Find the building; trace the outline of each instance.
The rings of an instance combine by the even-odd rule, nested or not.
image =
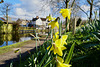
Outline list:
[[[27,20],[19,19],[15,22],[19,23],[20,26],[29,26],[27,24],[30,22]]]
[[[49,22],[45,19],[47,18],[39,18],[37,15],[35,19],[34,17],[29,24],[28,26],[38,28],[43,29],[44,27],[44,29],[49,27],[48,24]]]
[[[0,17],[0,20],[4,22],[6,21],[4,18]]]

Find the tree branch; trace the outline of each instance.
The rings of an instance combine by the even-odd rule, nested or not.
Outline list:
[[[81,7],[76,4],[76,6],[84,12],[87,16],[88,18],[88,15]]]

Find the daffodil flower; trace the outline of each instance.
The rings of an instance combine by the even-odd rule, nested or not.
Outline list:
[[[58,64],[57,62],[57,67],[70,67],[72,65],[68,64],[65,64],[63,59],[61,57],[57,56],[57,60]]]
[[[48,19],[50,21],[55,19],[50,15],[45,18]]]
[[[13,52],[16,53],[20,51],[20,49],[18,49]]]
[[[62,15],[65,19],[67,16],[70,21],[70,18],[71,10],[69,9],[62,9],[61,8],[60,13],[62,13]]]
[[[62,35],[61,38],[61,43],[62,45],[66,44],[67,46],[66,40],[68,37],[68,35]],[[53,41],[57,41],[55,40],[59,39],[59,34],[58,36],[59,32],[57,32],[56,32],[54,37],[53,35]]]
[[[59,25],[57,20],[53,20],[55,21],[51,21],[48,25],[51,25],[51,27],[53,30],[56,25],[59,30]]]
[[[67,44],[66,41],[66,40],[68,37],[68,35],[63,35],[62,34],[61,39],[63,43],[63,44]],[[58,36],[59,32],[56,32],[54,36],[53,34],[53,41],[57,41],[55,40],[59,39],[59,34]]]
[[[53,41],[57,41],[55,40],[59,39],[59,34],[58,36],[59,32],[56,32],[54,36],[53,34]]]
[[[63,52],[61,52],[67,48],[63,45],[66,44],[67,46],[66,40],[68,36],[66,35],[62,35],[62,36],[59,40],[59,34],[58,36],[59,32],[57,32],[56,32],[54,37],[53,35],[53,41],[55,41],[55,43],[53,43],[51,49],[49,50],[54,52],[54,54],[57,54],[61,56],[63,55]],[[51,47],[49,46],[47,49],[49,49]]]
[[[52,46],[50,50],[51,52],[53,49],[54,54],[58,54],[58,55],[62,56],[63,54],[62,50],[65,50],[67,48],[61,44],[61,39],[57,39],[59,40],[56,40],[54,44],[52,44]],[[49,49],[51,47],[49,46],[47,49]]]
[[[68,35],[62,35],[61,38],[62,45],[66,44],[67,46],[66,40],[68,37]]]

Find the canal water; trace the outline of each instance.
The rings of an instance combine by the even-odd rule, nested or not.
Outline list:
[[[12,34],[0,34],[0,47],[11,45],[15,43],[24,41],[29,40],[30,40],[34,37],[30,36],[30,33],[18,34],[20,33],[14,33]]]

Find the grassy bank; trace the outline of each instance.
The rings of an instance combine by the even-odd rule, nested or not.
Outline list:
[[[35,42],[33,40],[29,40],[27,41],[19,42],[8,46],[0,47],[0,54],[3,54],[10,51],[14,48],[18,48],[28,44],[31,42]]]

